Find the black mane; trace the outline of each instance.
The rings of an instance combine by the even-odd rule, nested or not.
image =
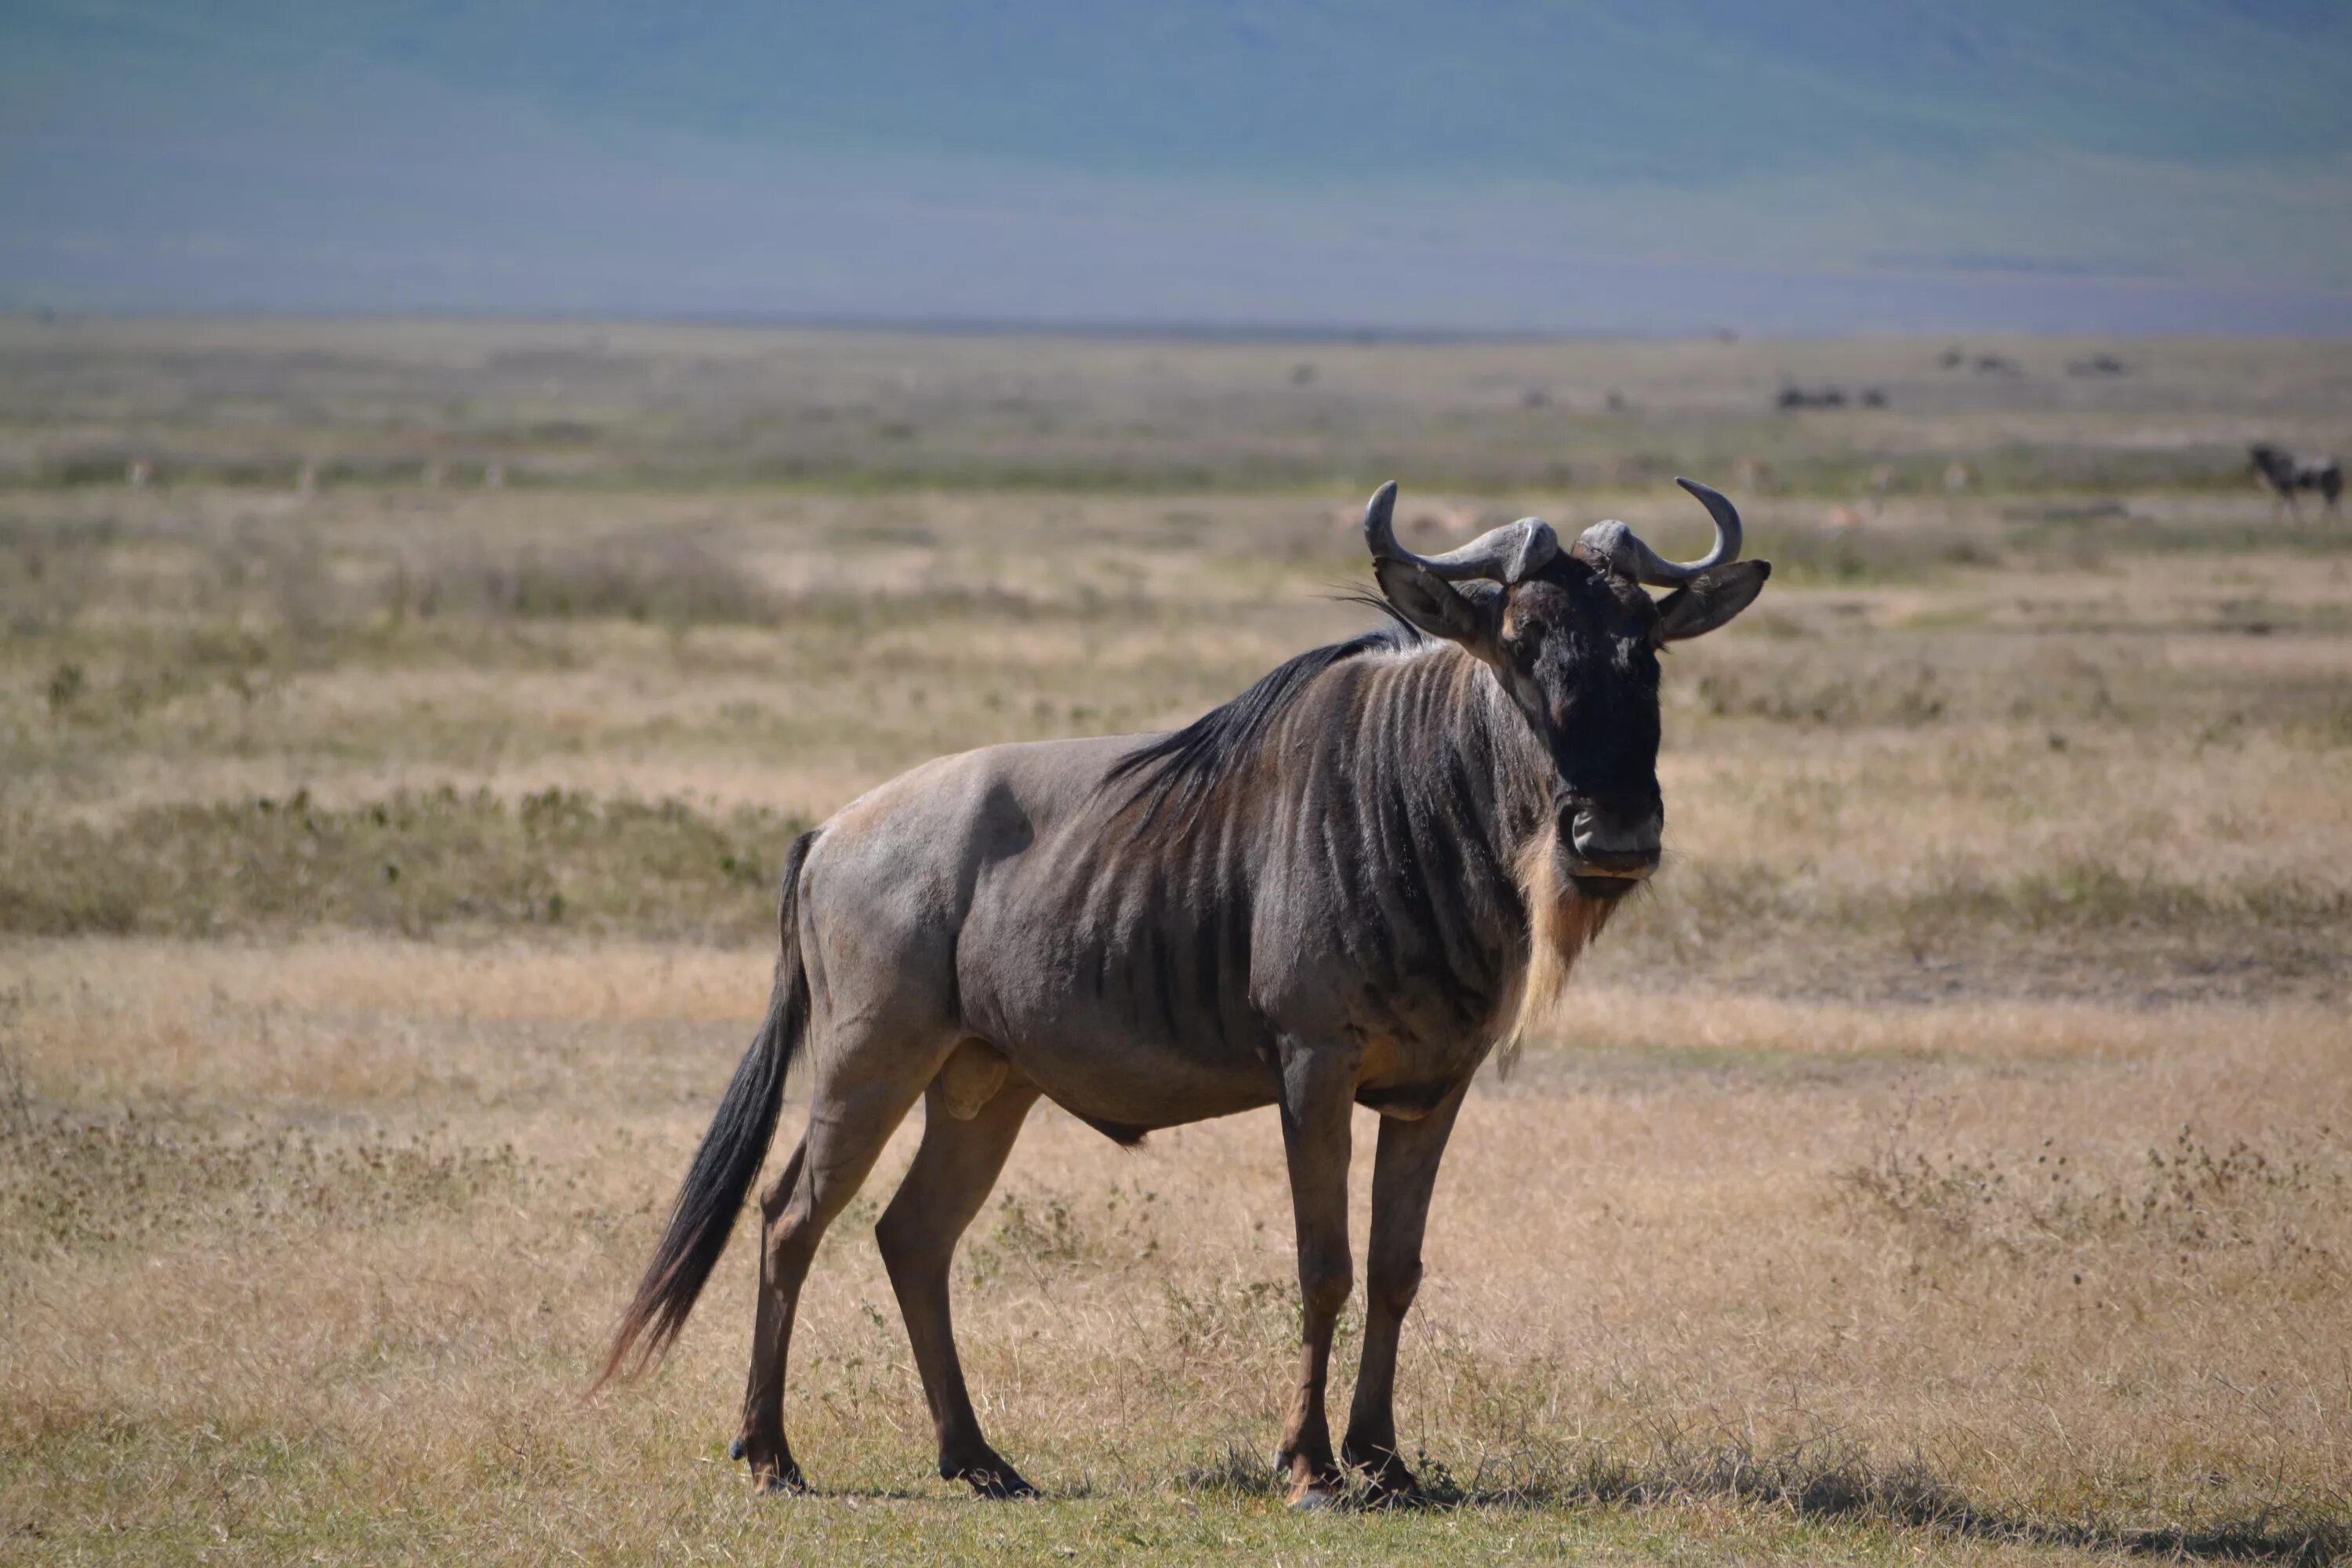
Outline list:
[[[1105,782],[1136,781],[1130,803],[1149,801],[1141,824],[1148,827],[1172,804],[1181,821],[1191,816],[1219,784],[1237,773],[1250,758],[1272,724],[1323,671],[1362,654],[1406,647],[1422,640],[1418,633],[1403,623],[1310,650],[1284,662],[1236,697],[1213,709],[1186,727],[1144,745],[1114,763]]]

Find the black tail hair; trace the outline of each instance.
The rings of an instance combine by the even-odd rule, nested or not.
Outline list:
[[[803,861],[819,835],[814,830],[798,837],[788,853],[780,898],[781,952],[767,1016],[742,1058],[684,1178],[660,1241],[618,1326],[596,1387],[620,1375],[635,1377],[658,1360],[675,1341],[729,1242],[734,1221],[766,1155],[777,1125],[786,1072],[805,1032],[811,999],[798,937],[798,888]]]

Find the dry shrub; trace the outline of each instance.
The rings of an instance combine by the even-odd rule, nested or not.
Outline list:
[[[782,605],[735,560],[688,534],[646,534],[551,548],[531,548],[503,556],[480,553],[401,566],[384,588],[383,606],[395,619],[456,616],[525,619],[614,619],[676,626],[773,623]]]
[[[1189,1284],[1171,1279],[1163,1286],[1166,1332],[1171,1352],[1184,1363],[1241,1356],[1254,1356],[1295,1332],[1297,1314],[1296,1281],[1276,1278],[1219,1279]],[[1333,1338],[1337,1356],[1360,1323],[1353,1311],[1344,1313]]]
[[[2188,882],[2126,869],[2111,862],[2088,858],[2003,879],[1960,873],[1905,900],[1906,917],[1969,924],[1992,922],[2025,933],[2090,928],[2277,930],[2289,932],[2319,932],[2340,928],[2352,915],[2352,892],[2296,880],[2264,879],[2233,882]],[[1855,910],[1857,919],[1870,919],[1879,911],[1865,908]]]
[[[536,1179],[533,1170],[509,1143],[485,1149],[429,1131],[398,1137],[379,1133],[328,1141],[284,1126],[227,1132],[215,1128],[150,1121],[128,1111],[119,1116],[47,1115],[22,1105],[0,1124],[0,1247],[20,1261],[51,1251],[79,1253],[157,1249],[194,1227],[211,1235],[253,1233],[281,1241],[290,1229],[373,1227],[457,1215],[488,1195],[516,1195]]]
[[[108,558],[119,531],[110,521],[79,527],[18,517],[0,517],[0,624],[13,636],[28,637],[70,626],[103,584]]]
[[[1008,1272],[1034,1279],[1076,1270],[1120,1272],[1159,1254],[1159,1194],[1139,1185],[1131,1189],[1115,1181],[1103,1194],[1089,1198],[1050,1188],[1011,1187],[997,1199],[994,1223],[986,1235],[968,1240],[961,1257],[972,1282],[982,1285]]]
[[[390,930],[415,936],[456,921],[751,937],[772,924],[774,869],[804,822],[748,806],[714,816],[676,799],[650,802],[551,789],[511,803],[486,790],[464,794],[447,786],[338,809],[308,797],[147,806],[105,825],[20,815],[0,837],[0,931],[48,935],[90,932],[203,935],[325,924]]]
[[[1995,994],[2220,994],[2260,982],[2299,984],[2324,993],[2352,977],[2352,956],[2337,935],[2352,920],[2352,891],[2290,875],[2167,875],[2095,852],[2080,852],[2007,875],[1997,867],[1948,862],[1913,868],[1908,878],[1843,885],[1802,862],[1719,859],[1675,868],[1673,883],[1632,906],[1609,935],[1616,949],[1679,963],[1714,948],[1736,952],[1753,948],[1759,964],[1782,943],[1835,942],[1840,963],[1810,977],[1822,993],[1910,994],[1938,978],[1921,964],[1965,965],[1969,988]]]
[[[1708,670],[1693,684],[1692,697],[1706,714],[1717,718],[1748,718],[1790,724],[1852,728],[1867,725],[1918,726],[1947,719],[1953,699],[1947,679],[1923,660],[1902,668],[1858,671],[1836,663],[1792,671],[1748,666]]]
[[[2336,1232],[2352,1185],[2352,1142],[2329,1128],[2277,1136],[2267,1149],[2241,1136],[2217,1150],[2184,1124],[2170,1145],[2122,1158],[2072,1154],[2046,1137],[2030,1157],[1928,1152],[1916,1147],[1902,1124],[1872,1161],[1842,1173],[1842,1181],[1864,1214],[1888,1222],[1914,1246],[2003,1254],[2013,1259],[2060,1255],[2147,1253],[2151,1263],[2192,1253],[2242,1253],[2273,1277],[2273,1288],[2341,1279],[2347,1267]]]

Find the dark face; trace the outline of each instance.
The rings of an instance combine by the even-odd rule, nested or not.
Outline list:
[[[1568,556],[1551,563],[1539,576],[1504,591],[1497,640],[1496,673],[1554,760],[1557,824],[1567,872],[1587,896],[1614,897],[1647,877],[1658,864],[1664,814],[1655,765],[1659,741],[1658,609],[1648,595],[1626,580]]]
[[[1660,601],[1630,580],[1574,552],[1556,557],[1521,583],[1465,594],[1412,563],[1379,560],[1374,567],[1384,595],[1404,618],[1425,632],[1456,642],[1490,665],[1549,753],[1554,765],[1554,805],[1562,871],[1588,897],[1615,898],[1645,879],[1658,866],[1664,814],[1655,767],[1660,737],[1658,652],[1664,643],[1702,634],[1726,622],[1755,598],[1770,569],[1764,562],[1733,562],[1704,573]]]

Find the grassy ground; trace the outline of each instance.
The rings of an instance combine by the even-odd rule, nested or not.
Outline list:
[[[2239,470],[2245,438],[2341,446],[2352,426],[2352,359],[2340,346],[2117,344],[2125,376],[2068,376],[2089,345],[2009,343],[2018,377],[1940,370],[1937,344],[1188,345],[572,327],[0,323],[0,1555],[37,1561],[1025,1557],[1037,1560],[2067,1561],[2121,1549],[2318,1562],[2352,1551],[2352,521],[2280,521]],[[732,1255],[673,1361],[647,1382],[583,1402],[595,1352],[766,994],[773,869],[797,827],[922,757],[989,740],[1157,727],[1197,714],[1290,652],[1361,625],[1354,508],[1391,471],[1423,542],[1532,509],[1564,525],[1622,514],[1673,551],[1700,531],[1669,470],[1726,482],[1780,572],[1754,612],[1668,660],[1668,870],[1589,959],[1553,1031],[1472,1100],[1441,1190],[1400,1390],[1404,1437],[1457,1507],[1287,1519],[1266,1475],[1296,1316],[1277,1131],[1265,1115],[1164,1133],[1135,1154],[1041,1110],[958,1264],[960,1331],[984,1422],[1050,1501],[984,1506],[929,1478],[928,1423],[869,1230],[911,1131],[824,1248],[796,1345],[790,1418],[817,1496],[755,1501],[724,1458],[749,1329],[749,1260]],[[1765,407],[1782,378],[1887,387],[1887,410],[1780,416]]]

